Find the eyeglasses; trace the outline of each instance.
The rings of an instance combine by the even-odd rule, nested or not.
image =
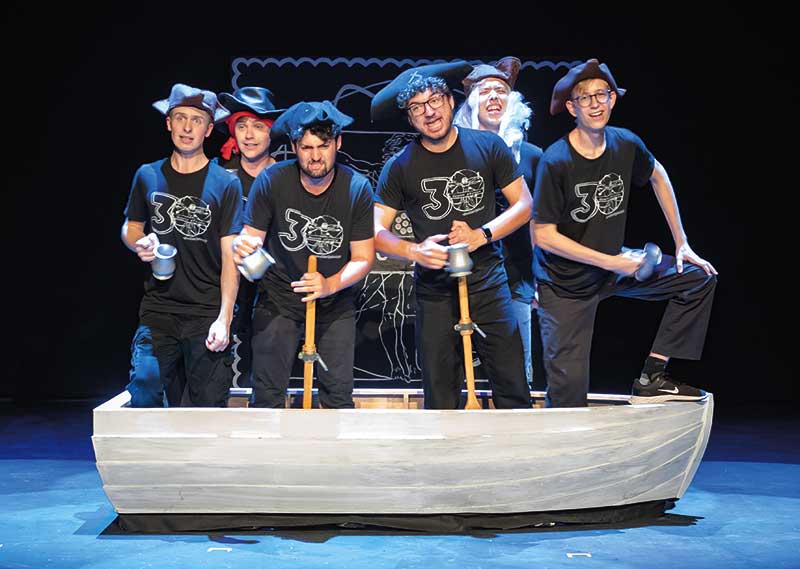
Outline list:
[[[611,91],[610,89],[591,94],[586,94],[580,95],[572,99],[581,107],[589,107],[591,103],[591,99],[595,98],[598,104],[604,104],[608,102],[610,98]]]
[[[425,111],[425,105],[429,105],[431,109],[436,109],[441,107],[445,100],[445,96],[441,94],[435,94],[427,100],[423,102],[415,103],[408,105],[405,109],[413,116],[421,116]]]

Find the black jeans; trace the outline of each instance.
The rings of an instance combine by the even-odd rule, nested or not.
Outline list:
[[[665,254],[649,280],[640,282],[632,277],[623,277],[612,274],[598,293],[591,297],[577,299],[561,297],[546,283],[539,283],[539,315],[547,382],[547,407],[582,407],[587,405],[590,376],[590,354],[596,313],[599,302],[612,296],[617,296],[650,301],[668,301],[651,351],[665,356],[686,359],[700,359],[706,335],[717,280],[695,265],[685,263],[683,273],[677,273],[674,257]]]
[[[253,407],[284,408],[286,390],[289,384],[292,367],[296,360],[305,336],[305,322],[292,319],[274,312],[260,304],[256,304],[253,318],[252,361]],[[355,335],[355,321],[353,315],[330,322],[316,321],[315,340],[317,351],[327,366],[329,371],[324,370],[318,361],[314,363],[320,404],[326,408],[353,408],[353,370]]]
[[[470,317],[488,337],[484,338],[476,332],[472,334],[472,344],[486,370],[492,389],[495,408],[524,408],[532,406],[526,378],[523,347],[508,287],[504,286],[469,294]],[[422,370],[425,405],[426,409],[455,409],[459,407],[462,386],[465,375],[463,347],[461,336],[454,328],[460,319],[459,300],[455,293],[452,298],[425,298],[417,297],[415,335],[417,351]]]
[[[126,388],[131,394],[131,407],[161,407],[165,405],[165,391],[170,389],[175,381],[185,375],[190,405],[212,407],[225,406],[232,377],[230,350],[222,352],[212,352],[206,348],[205,343],[210,326],[216,318],[180,314],[150,313],[143,314],[132,343],[130,381]]]

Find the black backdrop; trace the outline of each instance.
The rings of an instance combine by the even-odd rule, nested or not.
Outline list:
[[[490,60],[507,54],[533,61],[573,61],[595,56],[609,63],[619,83],[630,90],[614,111],[613,123],[636,131],[666,167],[676,189],[690,244],[721,271],[706,353],[702,362],[675,362],[672,367],[726,400],[787,400],[793,393],[791,350],[795,334],[792,239],[795,214],[794,162],[790,143],[798,109],[788,49],[790,29],[779,15],[730,11],[703,20],[697,14],[672,12],[656,17],[617,12],[579,16],[568,6],[517,14],[481,15],[479,30],[474,21],[445,23],[442,5],[401,5],[397,20],[415,17],[417,23],[375,20],[369,27],[321,15],[264,12],[236,20],[192,6],[167,14],[142,5],[113,9],[41,8],[6,5],[3,29],[4,206],[6,243],[5,270],[4,360],[0,396],[20,399],[102,397],[118,393],[127,381],[130,339],[137,320],[141,266],[119,241],[122,212],[136,165],[166,155],[170,148],[162,117],[150,106],[177,81],[218,91],[231,90],[231,62],[237,57],[376,57]],[[657,325],[661,306],[613,299],[600,307],[593,354],[593,391],[625,392],[638,370]],[[652,193],[640,192],[634,197],[626,242],[632,246],[650,240],[669,245],[669,235]],[[546,147],[558,126],[565,133],[570,122],[545,117],[549,91],[524,92],[549,128],[531,128],[530,141]],[[211,155],[223,140],[215,133],[206,147]],[[515,30],[493,35],[491,28],[511,23]],[[314,81],[313,76],[298,76],[296,81]]]

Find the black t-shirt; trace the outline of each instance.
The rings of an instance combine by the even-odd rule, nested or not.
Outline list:
[[[235,154],[230,157],[232,158],[223,164],[219,158],[220,164],[231,173],[235,173],[239,178],[242,188],[243,197],[245,202],[247,201],[255,177],[251,176],[248,172],[241,167],[241,156]]]
[[[508,284],[514,299],[529,303],[534,300],[533,254],[529,223],[524,225],[502,239],[504,263],[508,278]],[[541,148],[527,142],[522,142],[520,149],[520,170],[531,194],[534,188],[536,169],[543,152]],[[498,187],[496,194],[496,202],[498,215],[510,207],[508,201]]]
[[[149,271],[139,313],[147,311],[216,316],[220,307],[220,278],[222,263],[220,238],[241,232],[242,200],[239,179],[214,163],[210,163],[200,170],[189,174],[178,173],[172,167],[168,158],[151,164],[144,164],[136,172],[124,214],[131,221],[145,222],[145,233],[155,232],[161,243],[167,243],[177,247],[176,270],[172,278],[164,281],[156,280]]]
[[[298,320],[305,319],[306,304],[301,301],[303,294],[293,292],[291,282],[299,280],[307,270],[309,254],[317,256],[317,271],[327,277],[339,272],[350,259],[350,242],[373,238],[373,195],[372,188],[367,178],[344,165],[336,164],[334,177],[329,187],[320,195],[310,194],[302,185],[296,159],[280,162],[261,172],[254,182],[244,217],[244,223],[267,233],[265,248],[276,260],[275,265],[269,268],[260,282],[259,289],[267,306],[285,316]],[[353,314],[356,287],[351,286],[335,294],[317,301],[317,320],[330,321]]]
[[[233,154],[230,159],[221,165],[230,172],[238,176],[242,188],[243,204],[242,209],[245,210],[251,188],[255,178],[241,167],[241,155]],[[251,282],[244,278],[240,278],[236,302],[236,314],[241,314],[241,311],[251,311],[257,292],[257,283]],[[222,160],[216,158],[213,160]]]
[[[533,218],[538,223],[556,224],[560,233],[589,248],[611,255],[619,254],[623,245],[630,188],[646,186],[654,169],[655,159],[638,136],[628,130],[609,126],[605,130],[606,148],[602,155],[594,159],[587,159],[573,149],[566,136],[553,143],[545,152],[540,162],[535,183]],[[534,267],[537,280],[550,284],[558,295],[571,298],[583,298],[595,294],[612,273],[598,267],[570,260],[536,247]]]
[[[434,234],[449,234],[453,220],[465,221],[472,228],[480,227],[496,217],[495,188],[503,188],[521,176],[521,172],[510,150],[502,139],[494,133],[458,127],[458,136],[453,146],[443,153],[433,153],[424,148],[418,139],[412,142],[390,159],[383,167],[376,192],[376,202],[397,210],[404,210],[411,221],[415,239],[419,242]],[[495,241],[470,253],[474,266],[467,280],[471,292],[503,285],[507,280],[502,260],[501,244]],[[443,270],[427,269],[417,264],[415,268],[416,294],[422,296],[451,296],[458,282]],[[439,244],[448,245],[446,239]]]

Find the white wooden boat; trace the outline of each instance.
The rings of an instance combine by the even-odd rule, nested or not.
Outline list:
[[[691,482],[705,450],[712,422],[713,395],[700,402],[630,405],[627,396],[591,394],[588,408],[451,411],[423,410],[421,390],[355,390],[356,410],[220,408],[135,409],[127,407],[130,397],[126,391],[94,409],[93,445],[105,492],[118,514],[236,513],[379,514],[508,513],[582,509],[681,498]],[[489,393],[478,392],[485,402]],[[539,401],[545,394],[534,391]]]

